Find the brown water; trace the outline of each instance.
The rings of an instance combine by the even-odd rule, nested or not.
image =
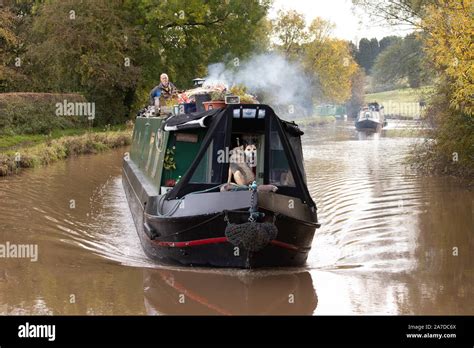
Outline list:
[[[389,137],[390,132],[368,135],[354,131],[352,122],[341,122],[308,132],[303,139],[309,188],[318,205],[322,228],[317,231],[307,267],[298,269],[246,271],[159,267],[145,257],[141,249],[121,186],[121,160],[124,149],[93,156],[84,156],[42,168],[26,171],[16,177],[0,178],[0,244],[38,244],[38,261],[22,258],[0,258],[0,314],[315,314],[474,314],[474,193],[449,178],[417,176],[401,163],[414,138]],[[416,124],[391,122],[389,128],[414,128]]]

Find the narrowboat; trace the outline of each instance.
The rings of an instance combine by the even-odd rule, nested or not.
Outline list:
[[[165,116],[144,114],[136,118],[130,152],[124,158],[122,176],[124,189],[142,247],[147,255],[160,263],[177,265],[240,268],[299,266],[305,264],[318,223],[316,206],[307,188],[301,141],[302,132],[297,125],[280,119],[270,106],[262,104],[225,104],[225,106],[204,111]],[[238,185],[229,181],[232,166],[229,151],[245,141],[251,142],[255,149],[253,170],[254,180],[248,185]]]
[[[356,128],[359,130],[370,130],[377,131],[383,128],[385,124],[383,109],[384,109],[382,105],[381,107],[377,102],[373,102],[368,104],[368,106],[362,108],[359,113],[358,117],[355,123]]]

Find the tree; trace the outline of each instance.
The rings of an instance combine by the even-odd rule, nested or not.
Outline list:
[[[432,123],[433,127],[429,137],[435,141],[426,142],[421,148],[414,148],[415,161],[426,167],[428,172],[449,173],[472,179],[474,172],[474,138],[473,134],[474,124],[473,118],[474,112],[474,71],[473,67],[474,55],[472,36],[474,29],[474,23],[472,19],[473,0],[386,0],[382,2],[374,0],[353,0],[353,2],[364,7],[374,16],[378,16],[393,24],[407,24],[418,29],[423,32],[422,40],[426,56],[437,72],[435,91],[428,104],[426,116]],[[455,162],[452,159],[453,153],[459,154],[459,160]]]
[[[357,61],[357,57],[358,51],[356,44],[354,44],[351,40],[349,43],[348,41],[349,50],[353,59]]]
[[[366,72],[369,72],[371,65],[372,58],[371,55],[371,47],[370,42],[371,41],[366,38],[362,38],[359,42],[358,52],[356,56],[358,64],[364,68]]]
[[[382,0],[384,1],[376,0],[352,0],[352,4],[364,8],[373,18],[380,19],[390,25],[403,25],[418,28],[420,27],[421,19],[424,16],[427,6],[434,4],[439,0]]]
[[[319,102],[327,102],[342,103],[349,99],[351,95],[351,82],[353,74],[357,71],[357,65],[351,55],[348,43],[346,41],[335,39],[329,39],[322,42],[315,40],[309,43],[306,47],[303,61],[306,69],[310,72],[313,77],[316,88],[315,99]]]
[[[390,46],[401,40],[402,38],[398,36],[385,36],[387,37],[383,37],[379,42],[380,52],[381,53]]]
[[[474,114],[474,46],[472,36],[474,32],[474,22],[472,18],[473,14],[474,0],[439,0],[437,6],[433,5],[427,6],[426,15],[423,19],[422,25],[429,34],[426,37],[426,50],[428,55],[441,75],[451,86],[450,104],[454,109],[459,110],[473,116]]]
[[[307,36],[310,41],[303,46],[304,50],[301,56],[301,62],[311,78],[314,86],[313,99],[316,103],[327,102],[342,103],[349,99],[351,94],[351,80],[358,67],[352,56],[350,46],[347,41],[336,39],[329,37],[334,26],[332,23],[320,18],[315,18],[309,26]]]
[[[329,39],[332,34],[335,27],[334,23],[319,17],[316,17],[311,23],[309,27],[309,31],[308,36],[309,40],[314,42],[315,41],[322,43]]]
[[[380,48],[378,40],[376,38],[372,38],[370,41],[370,58],[369,62],[370,66],[369,71],[373,66],[373,65],[375,62],[375,60],[380,52],[381,51]]]
[[[371,70],[376,58],[380,52],[380,49],[378,41],[375,37],[370,40],[366,38],[362,38],[359,42],[359,46],[358,51],[356,57],[358,64],[364,68],[368,74]]]
[[[133,110],[143,106],[152,87],[156,85],[162,72],[167,72],[174,83],[181,89],[191,86],[193,78],[205,75],[209,64],[223,60],[236,65],[251,53],[268,49],[269,25],[265,18],[268,8],[268,0],[229,1],[225,3],[217,0],[191,0],[184,2],[176,0],[126,0],[109,2],[97,1],[50,0],[46,2],[38,1],[31,11],[31,24],[27,34],[26,70],[32,78],[31,88],[37,91],[66,92],[82,92],[92,102],[96,103],[99,123],[111,123],[120,121]]]
[[[79,2],[67,0],[65,1],[49,1],[39,5],[36,9],[28,35],[25,69],[32,78],[32,89],[44,92],[83,92],[88,100],[95,103],[99,124],[112,123],[123,120],[130,111],[130,101],[127,97],[134,94],[140,74],[140,69],[135,58],[139,55],[142,44],[140,36],[128,23],[127,14],[118,2],[107,3],[102,1]]]
[[[391,45],[402,39],[397,36],[388,36],[381,39],[380,42],[375,38],[370,39],[366,38],[362,38],[359,42],[359,47],[353,50],[353,55],[359,65],[365,69],[366,73],[370,73],[377,58],[381,53]]]
[[[5,92],[13,90],[13,88],[26,78],[21,72],[21,61],[18,53],[21,49],[21,39],[16,30],[20,20],[10,8],[0,8],[0,92]]]
[[[473,0],[386,0],[382,2],[375,0],[353,0],[354,5],[363,6],[373,16],[382,18],[393,24],[407,24],[419,29],[425,33],[423,40],[427,54],[437,69],[441,78],[452,85],[451,106],[470,114],[474,112],[472,95],[474,94],[474,84],[472,36],[474,29],[474,22],[472,18]]]
[[[407,80],[410,87],[415,88],[430,81],[430,72],[427,67],[426,57],[422,45],[422,41],[417,34],[410,34],[403,39],[397,40],[377,57],[373,70],[374,81],[379,85],[390,84],[396,84],[401,82]]]
[[[353,74],[351,82],[351,98],[347,101],[346,106],[347,114],[351,117],[357,117],[359,112],[365,101],[365,82],[366,76],[363,69],[362,70],[359,66],[354,74]]]
[[[342,103],[349,99],[351,94],[351,79],[357,68],[350,43],[332,38],[331,35],[334,24],[322,18],[317,17],[307,26],[303,15],[295,11],[284,12],[280,11],[277,18],[273,23],[273,32],[278,40],[274,47],[276,51],[282,52],[288,58],[300,63],[314,87],[312,97],[314,102],[327,102]]]
[[[225,1],[211,0],[207,1],[197,0],[182,1],[174,0],[126,0],[125,5],[127,10],[133,17],[130,21],[142,29],[142,35],[145,42],[140,59],[142,71],[137,90],[136,108],[141,107],[147,99],[150,89],[157,84],[161,73],[166,72],[174,83],[181,89],[191,87],[193,78],[206,76],[208,67],[211,63],[224,62],[229,67],[236,67],[251,54],[266,51],[269,46],[269,33],[271,27],[266,17],[269,6],[269,0],[259,0],[239,1],[233,0]]]
[[[273,21],[273,34],[278,39],[278,43],[275,46],[276,49],[281,51],[288,58],[294,58],[300,55],[303,49],[303,45],[309,40],[309,35],[304,15],[301,14],[293,10],[286,12],[279,10],[277,19]]]

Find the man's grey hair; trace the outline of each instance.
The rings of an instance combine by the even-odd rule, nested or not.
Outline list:
[[[160,80],[162,77],[165,77],[169,79],[168,75],[166,73],[162,73],[160,76]]]

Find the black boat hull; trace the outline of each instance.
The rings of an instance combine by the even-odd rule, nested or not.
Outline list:
[[[238,268],[274,267],[285,266],[300,266],[305,264],[312,242],[315,230],[318,226],[316,222],[301,221],[291,217],[279,214],[274,222],[279,231],[277,237],[261,250],[253,251],[231,244],[224,235],[227,224],[223,211],[211,214],[178,217],[174,218],[151,215],[146,212],[146,206],[153,204],[153,198],[142,185],[142,181],[131,168],[128,161],[125,161],[122,182],[137,231],[143,248],[148,257],[165,264],[192,266],[204,266]],[[245,222],[248,217],[248,213],[244,211],[234,212],[230,211],[227,217],[234,223]],[[273,219],[273,212],[261,209],[269,219]]]
[[[376,131],[381,129],[382,127],[382,123],[371,120],[363,120],[361,121],[357,121],[355,124],[355,125],[358,130],[372,130]]]
[[[164,243],[151,239],[144,229],[138,230],[145,253],[150,257],[165,263],[173,264],[221,267],[252,268],[257,267],[290,266],[299,266],[305,264],[311,245],[315,228],[307,226],[295,224],[289,220],[281,219],[275,223],[279,231],[277,240],[257,252],[252,252],[241,247],[237,247],[228,242],[225,236],[226,223],[222,214],[211,216],[194,217],[187,219],[179,218],[173,223],[166,222],[159,219],[149,220],[145,219],[145,223],[162,232],[159,240],[166,239]],[[179,232],[191,226],[197,226],[180,235]],[[179,246],[186,242],[197,243],[191,246]],[[206,224],[206,220],[212,220]]]

